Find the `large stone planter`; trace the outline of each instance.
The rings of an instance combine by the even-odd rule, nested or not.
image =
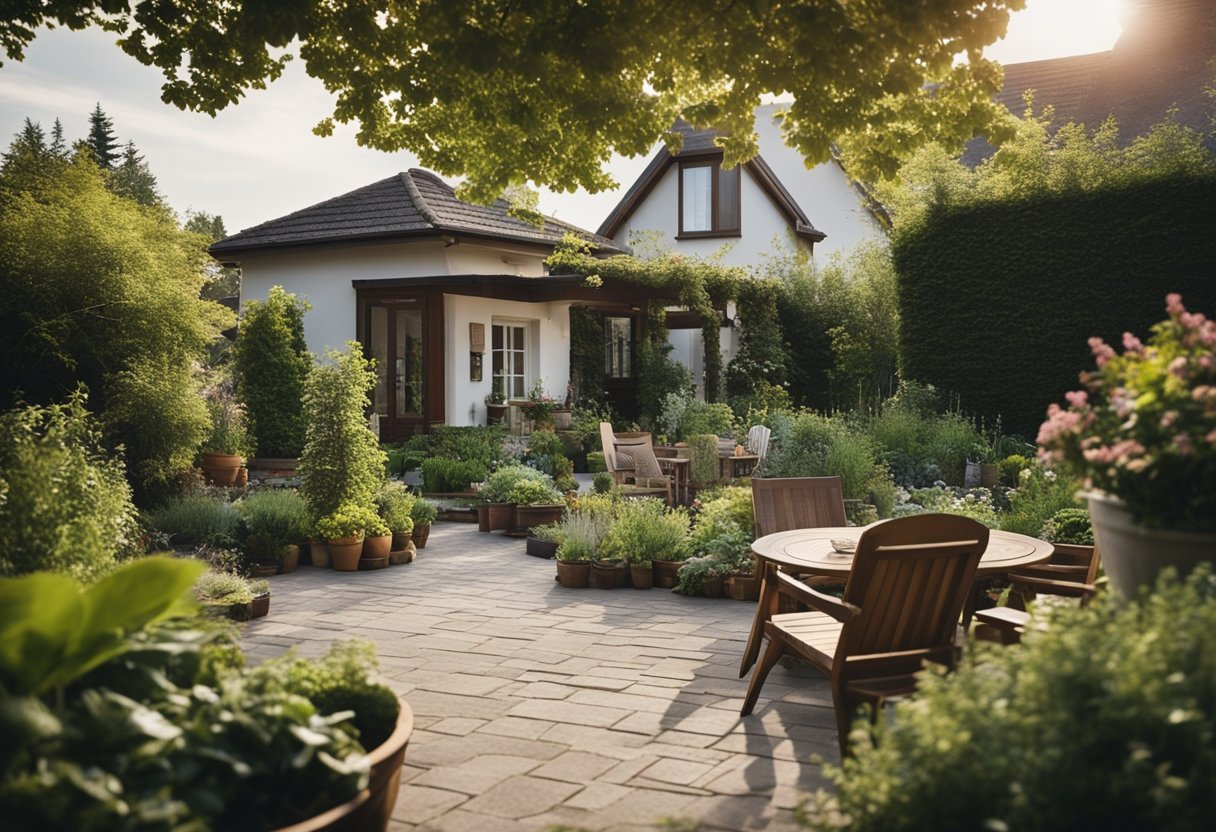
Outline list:
[[[1154,585],[1159,572],[1169,566],[1175,567],[1182,578],[1201,562],[1216,560],[1216,534],[1202,534],[1148,529],[1136,523],[1121,501],[1102,493],[1090,491],[1087,495],[1096,544],[1100,548],[1102,563],[1113,587],[1126,598],[1136,598],[1141,587]]]

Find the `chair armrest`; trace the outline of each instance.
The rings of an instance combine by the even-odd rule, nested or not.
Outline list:
[[[977,621],[1003,630],[1021,630],[1029,623],[1030,617],[1027,612],[1006,607],[995,607],[974,612]]]
[[[1034,578],[1027,576],[1019,576],[1013,583],[1015,587],[1022,586],[1038,592],[1068,597],[1088,597],[1096,592],[1096,586],[1074,581],[1055,580],[1046,578]]]
[[[804,583],[789,575],[777,572],[779,592],[791,596],[813,608],[828,615],[837,621],[846,622],[857,616],[862,611],[859,607],[830,595],[819,592]]]

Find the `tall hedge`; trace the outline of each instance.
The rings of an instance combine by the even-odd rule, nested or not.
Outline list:
[[[1143,336],[1162,315],[1165,294],[1179,291],[1189,309],[1216,315],[1216,236],[1211,219],[1216,215],[1216,177],[1206,175],[1166,178],[1078,193],[1045,195],[1015,200],[931,210],[924,223],[898,236],[893,245],[900,307],[903,377],[930,383],[958,395],[963,409],[992,420],[1001,415],[1005,432],[1034,437],[1048,404],[1077,386],[1079,372],[1093,366],[1086,340],[1094,334],[1117,344],[1125,330]]]
[[[264,457],[295,458],[302,452],[305,438],[305,419],[302,407],[305,381],[312,364],[304,336],[303,316],[310,306],[279,286],[273,286],[265,301],[250,301],[244,310],[236,350],[236,366],[239,392],[249,418],[259,454]]]

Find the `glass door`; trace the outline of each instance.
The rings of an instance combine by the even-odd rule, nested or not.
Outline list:
[[[367,350],[376,362],[376,383],[373,394],[373,410],[380,418],[382,439],[389,441],[421,432],[425,427],[424,406],[426,387],[424,343],[424,307],[422,299],[407,300],[375,300],[368,305],[366,329],[368,336]]]

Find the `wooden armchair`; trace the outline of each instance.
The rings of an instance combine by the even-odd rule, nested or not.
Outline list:
[[[653,449],[650,435],[640,437],[616,438],[614,443],[618,465],[632,464],[632,479],[636,485],[647,488],[663,488],[666,492],[666,503],[671,506],[673,478],[663,471]]]
[[[607,470],[612,476],[615,485],[621,485],[634,475],[634,468],[632,459],[625,460],[619,457],[616,450],[617,440],[611,424],[607,422],[600,422],[600,430],[602,449]]]
[[[758,478],[751,480],[756,537],[802,528],[841,527],[847,525],[844,506],[841,476],[805,478]],[[769,594],[767,602],[763,595],[757,608],[741,664],[739,675],[743,678],[759,656],[765,623],[777,612],[778,596]],[[821,579],[812,583],[825,583],[829,579]]]
[[[1027,604],[1040,594],[1077,598],[1082,605],[1087,604],[1097,590],[1094,584],[1100,562],[1100,550],[1095,546],[1056,544],[1050,561],[1009,573],[1010,587],[1007,606],[976,611],[976,638],[1008,644],[1018,643],[1030,622]]]
[[[824,671],[830,678],[842,757],[849,753],[848,736],[855,711],[862,703],[873,705],[872,721],[885,700],[915,691],[916,675],[927,661],[952,667],[955,661],[957,624],[989,536],[989,529],[967,518],[951,515],[926,514],[886,521],[867,530],[860,539],[842,599],[826,595],[769,565],[765,593],[787,595],[807,604],[813,611],[775,615],[763,627],[768,646],[753,673],[741,714],[751,714],[768,674],[784,654],[792,654]]]

